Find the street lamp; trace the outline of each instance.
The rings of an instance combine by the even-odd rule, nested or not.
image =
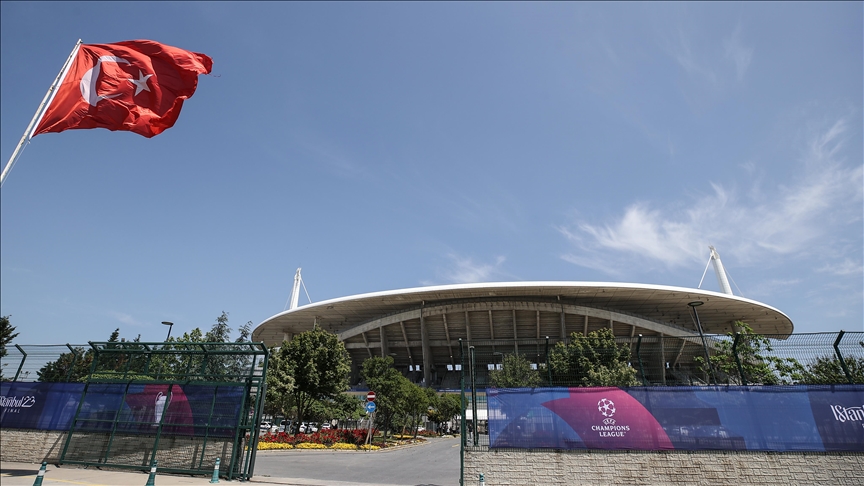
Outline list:
[[[701,301],[694,301],[686,304],[692,308],[695,319],[696,324],[703,346],[706,358],[706,363],[709,368],[714,384],[718,383],[714,374],[713,366],[710,361],[710,355],[708,349],[707,344],[701,323],[697,312],[696,307],[701,306],[705,303]]]
[[[165,325],[169,326],[169,330],[166,339],[166,343],[170,337],[171,331],[173,327],[173,322],[166,321],[162,321],[162,324]]]

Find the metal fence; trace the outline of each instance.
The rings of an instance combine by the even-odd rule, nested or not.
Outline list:
[[[461,342],[463,412],[462,417],[463,449],[480,451],[487,450],[488,442],[486,407],[486,388],[613,386],[789,385],[800,384],[864,384],[864,332],[841,332],[835,333],[817,333],[765,336],[745,333],[699,336],[662,336],[604,337],[571,335],[569,340],[492,340]]]
[[[0,362],[3,380],[19,386],[29,382],[55,382],[82,383],[83,387],[60,457],[60,462],[148,470],[156,460],[161,471],[195,474],[211,474],[217,457],[221,461],[220,474],[229,478],[250,479],[253,473],[260,421],[264,401],[268,351],[262,343],[191,343],[91,342],[86,345],[15,345],[7,348]]]

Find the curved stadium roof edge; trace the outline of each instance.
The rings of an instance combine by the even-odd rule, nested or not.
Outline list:
[[[506,347],[505,340],[512,340],[514,353],[524,349],[526,339],[553,343],[569,340],[574,333],[584,335],[602,328],[611,329],[616,337],[627,340],[650,338],[641,344],[643,355],[663,358],[666,366],[652,358],[643,371],[645,380],[667,383],[671,380],[688,384],[700,371],[694,360],[680,356],[693,354],[700,324],[706,334],[721,334],[735,330],[735,321],[745,321],[759,334],[785,337],[792,333],[794,327],[790,318],[776,308],[751,299],[707,290],[660,285],[613,282],[531,281],[454,284],[379,291],[331,299],[286,310],[267,319],[253,330],[253,339],[272,347],[316,326],[338,335],[352,359],[352,382],[358,382],[363,360],[373,356],[394,357],[394,365],[413,380],[430,386],[453,387],[460,340],[464,339],[490,356]],[[702,301],[695,313],[688,303]]]

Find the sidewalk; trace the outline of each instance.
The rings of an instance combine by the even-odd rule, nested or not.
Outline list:
[[[75,465],[66,465],[59,467],[48,463],[42,486],[73,485],[100,486],[144,486],[147,482],[150,473],[136,471],[103,470],[93,467],[86,468]],[[0,467],[0,485],[5,486],[32,486],[36,478],[40,465],[36,464],[12,462],[1,462]],[[368,483],[338,482],[296,478],[279,478],[256,476],[248,483],[302,486],[372,486]],[[209,477],[157,473],[154,483],[158,486],[189,485],[203,485],[210,484]],[[219,484],[241,484],[239,480],[229,481],[220,477]]]

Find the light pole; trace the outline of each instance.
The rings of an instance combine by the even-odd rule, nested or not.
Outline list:
[[[166,339],[166,343],[170,337],[171,331],[173,327],[173,322],[166,321],[162,321],[162,324],[165,325],[169,326],[169,330]]]
[[[703,346],[706,358],[706,363],[710,370],[712,379],[715,385],[717,384],[716,375],[715,377],[713,367],[710,361],[710,355],[708,349],[707,344],[701,323],[697,312],[696,307],[701,306],[705,303],[701,301],[694,301],[686,304],[692,308],[695,319],[696,324]]]

